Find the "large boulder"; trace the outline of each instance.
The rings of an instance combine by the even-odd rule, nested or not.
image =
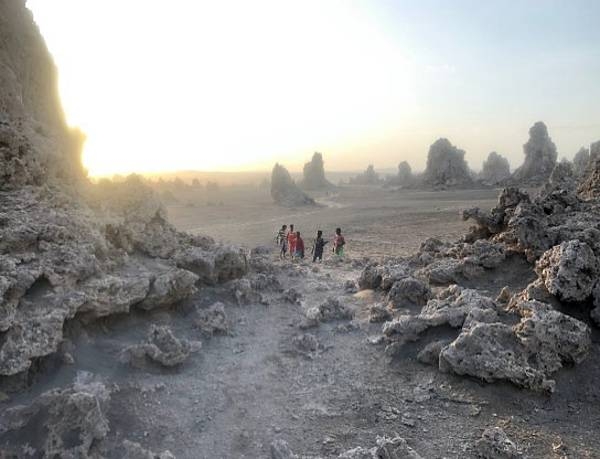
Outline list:
[[[496,307],[494,301],[487,297],[483,296],[473,289],[463,289],[456,284],[440,292],[437,298],[430,299],[418,315],[402,315],[384,324],[382,331],[390,345],[388,352],[392,353],[399,349],[407,342],[418,340],[422,333],[431,328],[442,326],[449,326],[455,328],[461,328],[469,315],[476,311],[476,315],[481,311],[488,311],[483,313],[495,318],[495,311]]]
[[[323,156],[320,152],[315,152],[310,162],[305,164],[303,170],[303,180],[301,184],[302,188],[309,190],[320,190],[332,188],[333,184],[328,181],[325,176]]]
[[[506,158],[494,151],[488,155],[482,166],[482,170],[480,174],[480,178],[485,184],[494,186],[505,182],[510,176],[510,164]]]
[[[600,265],[593,251],[589,245],[578,240],[572,240],[563,242],[545,252],[536,264],[536,272],[543,281],[548,291],[562,301],[571,302],[583,301],[590,297],[600,271]]]
[[[474,376],[489,382],[500,380],[507,380],[519,386],[538,391],[554,391],[555,382],[549,377],[563,366],[582,362],[591,347],[591,333],[589,327],[581,321],[554,310],[546,304],[536,301],[526,301],[519,306],[523,317],[517,325],[513,326],[497,321],[488,321],[474,320],[466,323],[457,339],[440,351],[439,366],[441,371],[451,371],[457,374]]]
[[[437,188],[468,186],[472,184],[471,173],[464,157],[465,152],[451,144],[449,140],[445,138],[441,138],[432,144],[429,150],[426,168],[423,177],[423,181],[425,185]]]
[[[276,204],[286,206],[314,205],[315,201],[300,189],[294,181],[286,168],[277,163],[272,170],[271,181],[271,195]]]
[[[513,173],[512,178],[514,182],[521,184],[526,184],[539,185],[545,182],[549,177],[556,164],[557,158],[557,152],[556,147],[549,136],[546,125],[541,121],[536,123],[529,129],[529,139],[523,147],[525,156],[524,163]]]

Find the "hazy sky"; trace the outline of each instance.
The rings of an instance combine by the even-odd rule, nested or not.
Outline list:
[[[600,138],[600,0],[443,1],[225,0],[51,0],[27,0],[59,67],[61,93],[70,124],[80,126],[89,135],[83,159],[92,174],[188,169],[219,170],[268,168],[277,160],[295,170],[316,151],[323,152],[328,170],[363,169],[369,162],[380,168],[394,167],[402,160],[408,160],[415,169],[423,169],[429,145],[442,135],[467,152],[467,160],[475,170],[492,149],[508,157],[513,168],[521,163],[528,129],[537,120],[545,121],[561,156],[571,157],[580,147]]]

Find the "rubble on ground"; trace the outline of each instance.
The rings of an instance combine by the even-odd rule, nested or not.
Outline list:
[[[379,264],[373,262],[364,268],[358,281],[361,289],[373,289],[404,310],[387,315],[378,304],[371,306],[369,320],[376,321],[389,317],[382,327],[387,354],[396,355],[407,342],[421,341],[429,329],[436,328],[455,329],[453,337],[447,341],[425,342],[418,355],[420,361],[438,366],[441,371],[472,376],[488,382],[507,380],[518,386],[537,391],[553,392],[555,383],[551,376],[563,367],[581,363],[591,349],[591,329],[577,314],[567,315],[573,306],[587,308],[591,321],[600,321],[600,284],[597,280],[600,268],[600,232],[593,222],[600,222],[600,208],[594,200],[584,201],[577,194],[577,184],[570,164],[562,161],[550,171],[547,182],[534,198],[516,188],[506,188],[500,193],[496,207],[486,212],[478,208],[463,210],[463,218],[475,220],[475,225],[461,241],[448,243],[433,239],[425,241],[416,255]],[[516,258],[526,259],[528,268],[537,278],[520,290],[503,286],[496,299],[477,290],[480,280],[494,276]],[[416,314],[406,312],[417,305],[422,310]],[[411,299],[406,297],[406,290],[416,293]]]
[[[120,360],[137,368],[144,368],[148,361],[167,367],[174,367],[180,365],[186,361],[192,352],[197,352],[201,347],[201,342],[191,342],[185,339],[180,339],[175,336],[170,328],[166,326],[161,326],[151,325],[146,341],[139,344],[130,346],[123,350],[120,356]]]
[[[322,303],[318,306],[312,307],[307,310],[305,314],[306,320],[302,327],[314,327],[320,324],[318,323],[336,320],[352,319],[354,314],[352,310],[342,303],[339,298],[332,297],[328,297],[327,300]]]
[[[127,440],[123,440],[123,446],[124,454],[121,459],[175,459],[175,456],[171,452],[167,450],[157,454],[143,447],[138,443]]]
[[[221,302],[217,302],[205,309],[197,308],[193,320],[194,326],[200,330],[204,334],[211,336],[215,334],[228,334],[230,330],[230,326],[225,309],[225,305]]]
[[[379,436],[376,439],[376,446],[368,448],[359,446],[346,451],[338,455],[329,457],[335,457],[338,459],[378,459],[382,458],[397,459],[423,459],[412,447],[410,447],[405,439],[396,435],[395,437]],[[286,441],[279,439],[272,442],[270,447],[271,455],[271,459],[321,459],[321,456],[314,456],[298,455],[293,452]]]
[[[311,357],[321,348],[321,346],[317,338],[313,334],[307,333],[303,333],[296,336],[292,339],[292,344],[296,351],[306,356]]]
[[[502,428],[498,427],[491,427],[484,430],[480,439],[476,442],[474,450],[477,457],[484,459],[518,459],[524,457],[514,442],[510,440]]]
[[[26,450],[28,456],[35,457],[85,458],[90,457],[99,457],[94,452],[97,443],[105,438],[109,431],[109,422],[106,415],[111,396],[109,390],[103,383],[90,381],[80,381],[65,389],[53,389],[42,394],[27,405],[18,405],[4,410],[0,415],[0,436],[10,435],[17,441],[11,442],[15,448],[4,443],[0,455],[4,454],[8,457],[24,457]]]
[[[389,309],[385,305],[377,303],[369,307],[369,322],[374,323],[378,323],[387,321],[391,319],[392,315]]]

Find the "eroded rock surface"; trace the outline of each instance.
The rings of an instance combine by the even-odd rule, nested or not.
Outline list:
[[[496,152],[490,152],[482,166],[482,170],[479,177],[485,184],[494,186],[505,182],[510,176],[510,164],[506,158]]]
[[[477,377],[489,382],[504,379],[526,388],[543,391],[553,391],[555,383],[549,377],[565,364],[579,363],[584,359],[591,346],[590,330],[587,325],[573,318],[554,310],[547,304],[531,301],[522,305],[523,318],[516,326],[510,326],[501,322],[485,322],[474,320],[464,327],[457,339],[441,350],[439,363],[441,371],[452,371],[458,374],[466,374]]]
[[[472,180],[470,171],[466,161],[464,158],[465,152],[452,145],[448,139],[441,138],[432,144],[429,150],[426,168],[422,178],[425,185],[437,188],[468,186],[472,184]]]
[[[110,399],[110,392],[103,383],[90,382],[77,382],[67,389],[56,389],[45,392],[28,405],[9,408],[0,414],[0,439],[12,439],[10,444],[15,446],[2,445],[3,451],[6,457],[25,457],[25,451],[29,451],[28,457],[58,457],[68,459],[78,459],[98,456],[93,450],[96,443],[104,439],[109,431],[109,423],[105,415]]]
[[[600,140],[591,144],[587,166],[580,178],[580,182],[578,190],[579,196],[587,200],[600,198]]]
[[[175,456],[168,450],[161,453],[155,453],[150,450],[146,449],[136,442],[125,440],[123,443],[123,447],[124,453],[121,459],[175,459]]]
[[[161,326],[151,325],[146,341],[140,344],[131,346],[125,349],[120,356],[121,361],[128,363],[135,367],[141,368],[145,367],[148,361],[167,367],[172,367],[180,365],[185,362],[191,353],[198,351],[201,347],[201,342],[191,342],[187,340],[177,338],[173,333],[171,329],[165,326]]]
[[[573,302],[586,300],[591,294],[598,277],[600,266],[594,253],[589,245],[578,240],[573,240],[561,243],[545,252],[536,264],[536,271],[544,283],[548,291],[562,301]]]
[[[303,175],[302,188],[309,190],[320,190],[333,188],[333,184],[328,181],[325,176],[324,163],[322,153],[315,152],[310,162],[305,164],[303,170]]]
[[[541,121],[536,123],[529,129],[529,139],[523,147],[525,159],[522,165],[516,169],[512,176],[514,182],[520,184],[542,184],[548,179],[555,166],[557,158],[557,152],[556,147],[549,136],[547,126]]]
[[[478,440],[475,446],[475,453],[477,457],[484,459],[518,459],[523,457],[517,446],[513,441],[509,439],[504,430],[499,427],[491,427],[484,430],[481,439]]]
[[[168,223],[165,210],[158,198],[139,177],[133,176],[119,183],[105,180],[96,185],[89,183],[81,165],[82,134],[67,127],[58,97],[56,70],[31,14],[22,1],[10,0],[0,4],[0,183],[0,332],[0,375],[10,376],[27,371],[32,361],[54,353],[63,339],[64,322],[75,319],[88,322],[111,315],[130,312],[131,308],[152,309],[173,304],[192,295],[203,285],[221,283],[243,276],[248,270],[247,256],[236,248],[217,244],[210,238],[181,233]]]
[[[573,170],[576,177],[581,177],[585,172],[588,166],[590,158],[590,152],[588,148],[583,147],[574,155],[573,162]]]
[[[276,204],[285,206],[314,205],[315,203],[314,199],[303,192],[293,180],[287,169],[279,164],[275,164],[271,177],[271,195]]]

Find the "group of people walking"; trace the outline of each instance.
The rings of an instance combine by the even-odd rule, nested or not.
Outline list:
[[[305,258],[305,245],[300,232],[295,230],[293,223],[288,226],[284,224],[277,233],[276,238],[276,242],[280,250],[279,256],[282,260],[286,258],[289,251],[291,260]],[[323,230],[318,230],[311,249],[311,253],[313,257],[313,262],[322,261],[325,245],[330,242],[323,238]],[[341,257],[344,253],[345,239],[340,228],[336,228],[332,243],[333,243],[332,252],[336,255]]]

